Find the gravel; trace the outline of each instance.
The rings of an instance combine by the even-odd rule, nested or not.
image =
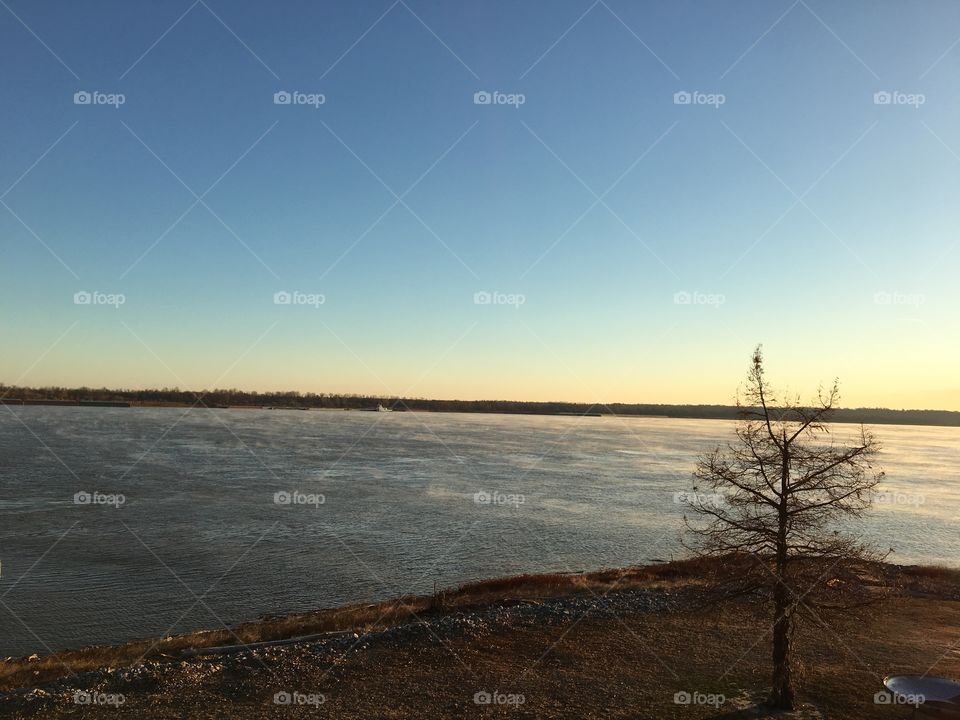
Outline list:
[[[146,662],[132,667],[99,669],[66,677],[42,688],[22,689],[0,695],[0,711],[20,710],[39,712],[57,705],[83,704],[90,693],[100,693],[96,701],[103,705],[120,697],[150,692],[163,684],[166,690],[178,687],[186,688],[218,676],[226,692],[240,696],[245,692],[245,678],[282,665],[286,671],[296,671],[298,667],[314,667],[321,661],[331,662],[348,654],[372,648],[392,648],[418,638],[437,644],[459,637],[477,638],[513,627],[560,625],[584,618],[607,618],[667,610],[684,602],[684,592],[657,588],[643,588],[617,591],[601,596],[590,594],[488,605],[477,609],[424,616],[423,620],[363,634],[350,633],[296,643],[245,649],[213,655],[201,655],[173,662]]]

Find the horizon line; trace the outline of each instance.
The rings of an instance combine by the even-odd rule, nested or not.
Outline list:
[[[168,391],[203,396],[219,392],[234,392],[261,395],[288,395],[340,397],[367,399],[426,402],[477,403],[505,403],[543,405],[557,404],[585,406],[589,409],[610,407],[615,405],[628,406],[643,406],[669,408],[686,408],[703,407],[729,409],[741,407],[737,404],[711,402],[679,403],[624,401],[594,402],[556,399],[546,400],[534,400],[499,398],[481,398],[410,396],[383,393],[306,391],[293,389],[279,390],[252,390],[234,387],[217,387],[199,390],[185,389],[175,386],[132,388],[113,388],[105,386],[69,386],[49,385],[35,386],[9,385],[0,380],[0,388],[7,391],[0,393],[0,402],[7,399],[10,391],[21,390],[37,392],[55,390],[70,392],[91,391],[102,391],[116,393],[159,392]],[[937,408],[866,406],[849,407],[841,406],[833,409],[848,411],[880,411],[900,413],[918,412],[960,414],[960,410]]]

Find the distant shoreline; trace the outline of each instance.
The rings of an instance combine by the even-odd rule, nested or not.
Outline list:
[[[156,407],[218,409],[329,410],[376,411],[379,405],[396,412],[434,412],[577,417],[636,417],[669,419],[736,420],[749,408],[723,405],[669,405],[665,404],[534,402],[498,400],[439,400],[377,396],[286,393],[251,393],[234,390],[193,391],[169,390],[127,390],[6,387],[0,384],[0,405],[110,407]],[[960,427],[960,412],[941,410],[896,410],[883,408],[836,409],[831,421],[837,423],[920,426]]]

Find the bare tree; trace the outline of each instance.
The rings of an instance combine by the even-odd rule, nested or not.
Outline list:
[[[686,520],[698,555],[717,557],[726,569],[721,584],[727,596],[757,593],[773,605],[772,648],[773,671],[769,704],[778,709],[794,708],[791,642],[797,609],[811,609],[835,590],[856,584],[857,568],[883,557],[855,538],[839,533],[838,520],[860,516],[870,504],[875,487],[884,475],[872,467],[880,446],[863,426],[851,437],[839,442],[827,422],[839,399],[838,383],[819,391],[813,403],[804,406],[796,397],[777,396],[765,380],[761,347],[756,348],[743,394],[736,399],[742,417],[736,429],[736,442],[700,458],[695,473],[695,492],[687,499],[692,516]]]

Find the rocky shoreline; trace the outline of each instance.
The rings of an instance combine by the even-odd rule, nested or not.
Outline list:
[[[285,640],[252,648],[242,645],[164,662],[150,661],[123,668],[105,668],[71,675],[42,687],[21,689],[0,694],[0,713],[24,711],[29,713],[76,705],[130,705],[140,695],[149,694],[163,685],[169,688],[184,688],[222,678],[228,686],[241,687],[248,676],[269,673],[282,667],[285,675],[299,666],[335,665],[350,654],[375,648],[392,648],[417,639],[438,645],[459,637],[479,638],[491,632],[510,628],[555,625],[577,622],[586,618],[616,618],[631,614],[656,612],[675,608],[687,600],[691,589],[635,588],[614,591],[604,595],[584,594],[489,605],[465,611],[459,610],[444,614],[434,614],[421,620],[367,633],[336,633],[325,639]]]

